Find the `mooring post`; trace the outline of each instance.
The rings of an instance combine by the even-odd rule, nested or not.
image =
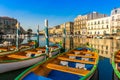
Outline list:
[[[46,52],[45,53],[49,55],[49,41],[48,28],[48,20],[45,20],[45,32],[46,44]]]
[[[16,50],[20,49],[19,48],[19,31],[20,23],[18,21],[16,25],[17,28],[16,31],[17,29],[16,34]]]

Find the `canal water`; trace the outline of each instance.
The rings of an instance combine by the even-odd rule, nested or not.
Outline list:
[[[120,40],[108,39],[97,39],[87,38],[85,39],[77,37],[71,38],[73,37],[62,39],[64,38],[58,37],[51,37],[49,38],[50,44],[56,43],[63,42],[64,39],[65,41],[65,48],[70,50],[71,49],[79,46],[83,44],[87,43],[94,48],[96,48],[98,51],[100,57],[98,58],[100,59],[99,62],[98,66],[99,76],[99,80],[112,80],[112,73],[113,71],[111,63],[112,57],[114,52],[118,50],[119,48],[120,50]],[[4,73],[1,73],[0,76],[0,80],[15,80],[13,79],[26,69],[28,68],[24,68],[22,69],[17,70]],[[40,36],[40,44],[38,45],[43,46],[45,45],[45,40],[44,36]],[[22,41],[19,43],[26,43],[28,40],[28,38],[24,38],[26,39],[19,40]],[[33,40],[34,40],[38,39],[35,37],[30,38]],[[13,42],[11,43],[15,43],[15,39],[13,40],[9,40]]]

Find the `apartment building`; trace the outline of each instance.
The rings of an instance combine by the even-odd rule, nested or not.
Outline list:
[[[85,15],[81,15],[77,16],[74,20],[74,35],[87,35],[87,21],[90,20],[100,18],[108,16],[107,15],[96,12],[93,12]]]
[[[80,15],[78,16],[76,16],[78,17],[74,19],[74,33],[75,35],[86,34],[86,25],[87,19],[87,15],[82,15],[84,16]]]
[[[112,34],[116,34],[120,35],[120,8],[114,8],[111,12],[111,32]]]
[[[74,23],[72,22],[67,22],[65,23],[60,25],[61,29],[63,30],[65,27],[66,35],[72,35],[73,33],[73,27]],[[62,31],[62,33],[63,33],[63,32]]]
[[[110,28],[111,30],[110,21],[111,17],[103,17],[105,18],[101,18],[90,20],[87,21],[87,28],[88,36],[96,35],[96,36],[100,35],[98,36],[102,35],[111,34],[110,32],[111,32]]]
[[[75,23],[71,22],[66,22],[66,23],[55,26],[51,28],[49,28],[49,34],[52,35],[63,35],[64,31],[65,28],[66,35],[72,35],[73,33],[73,24]]]

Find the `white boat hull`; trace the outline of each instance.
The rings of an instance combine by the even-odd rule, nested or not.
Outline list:
[[[41,56],[39,57],[38,57],[26,60],[14,62],[2,63],[0,63],[0,73],[6,72],[9,71],[15,70],[26,67],[30,66],[39,62],[40,61],[44,60],[45,58],[45,56]]]
[[[59,53],[59,51],[55,51],[57,52],[52,52],[52,56],[53,56]]]

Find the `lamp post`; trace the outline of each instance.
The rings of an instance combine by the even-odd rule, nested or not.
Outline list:
[[[48,29],[48,20],[45,20],[45,32],[46,44],[46,54],[49,54],[49,42]]]

